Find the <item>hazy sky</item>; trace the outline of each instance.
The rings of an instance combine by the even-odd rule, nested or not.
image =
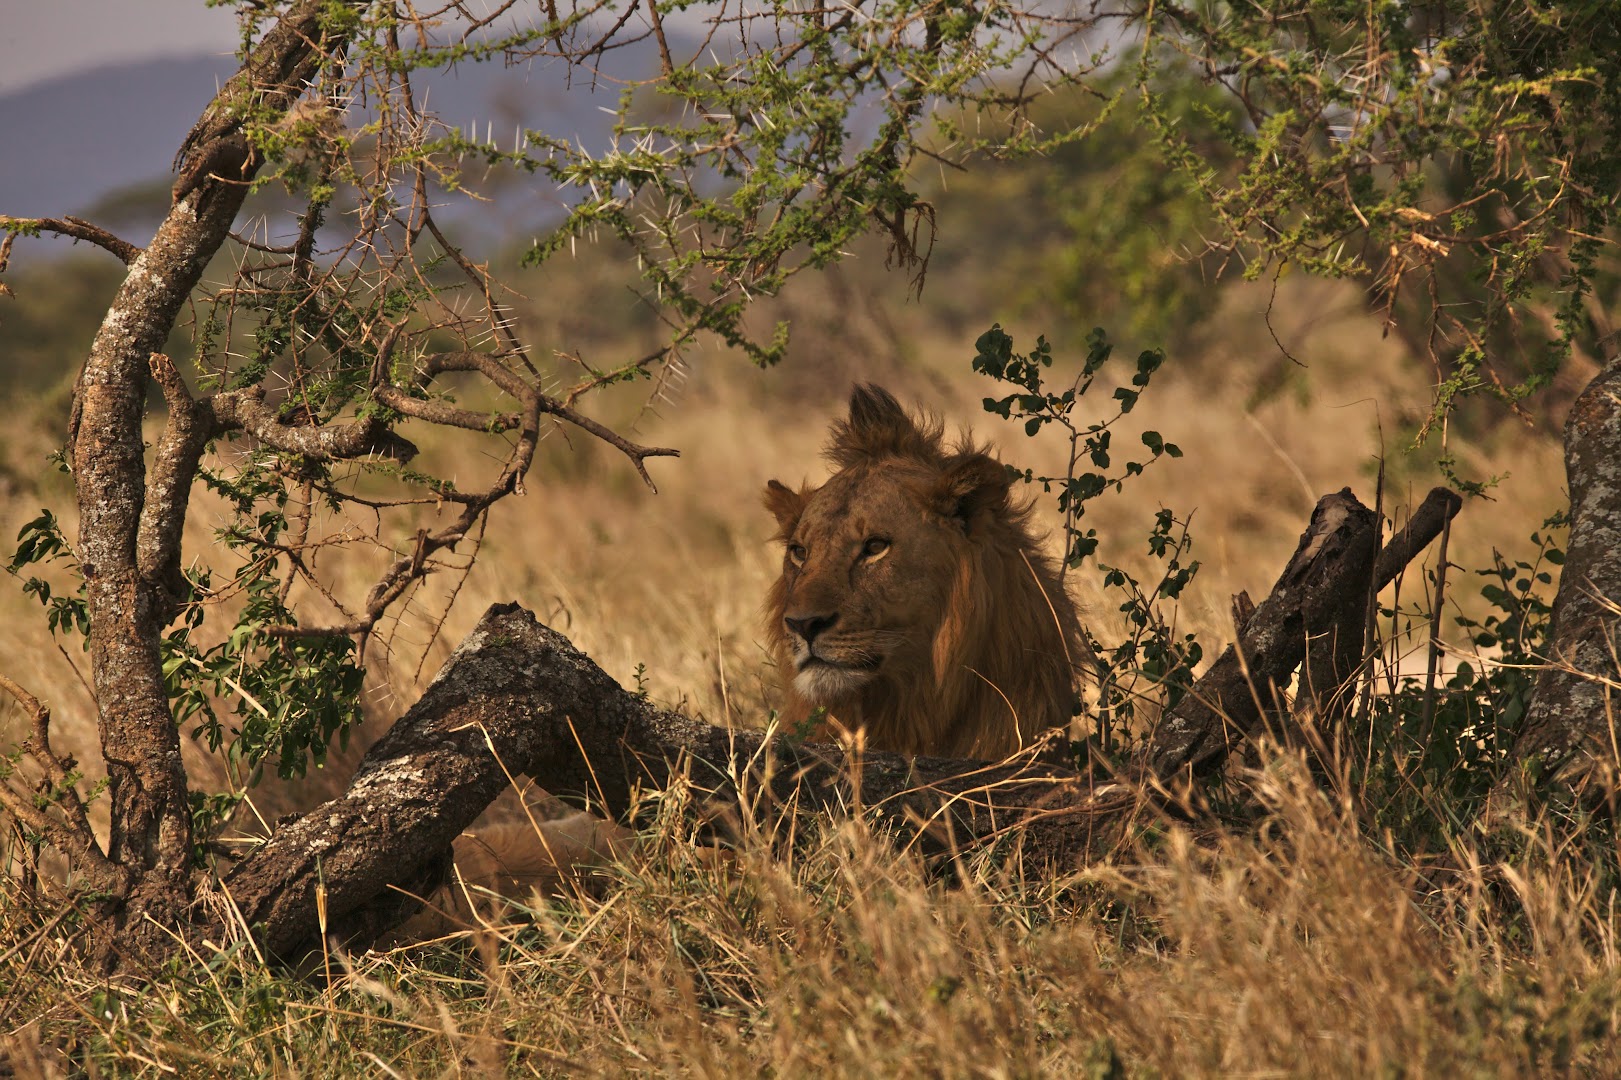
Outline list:
[[[93,67],[164,56],[207,52],[232,54],[238,42],[236,22],[231,8],[207,8],[201,0],[0,0],[0,95],[32,83]]]

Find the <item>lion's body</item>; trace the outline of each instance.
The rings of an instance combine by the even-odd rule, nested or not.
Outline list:
[[[913,420],[881,388],[862,387],[852,397],[850,417],[835,424],[827,455],[838,470],[820,489],[795,492],[773,481],[765,501],[778,520],[786,547],[783,573],[768,596],[767,625],[783,671],[794,673],[786,716],[793,722],[824,709],[832,730],[863,734],[865,746],[904,753],[991,759],[1011,753],[1047,728],[1065,726],[1072,716],[1077,672],[1092,657],[1072,603],[1029,527],[1029,507],[1012,504],[1007,470],[969,442],[946,448],[938,422]]]
[[[587,869],[630,849],[634,835],[624,828],[589,813],[576,812],[560,818],[539,822],[487,816],[454,840],[452,847],[454,870],[450,880],[425,899],[424,907],[387,937],[390,944],[418,942],[485,925],[498,924],[510,918],[513,912],[550,896],[565,896],[580,885]]]

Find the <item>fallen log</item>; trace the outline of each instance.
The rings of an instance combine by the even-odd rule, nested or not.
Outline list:
[[[530,774],[555,797],[621,821],[641,805],[641,795],[685,778],[710,816],[752,813],[762,820],[787,810],[824,814],[864,809],[900,838],[931,854],[1007,836],[1046,860],[1069,861],[1099,839],[1090,822],[1119,813],[1134,796],[1121,784],[1097,784],[1091,776],[1031,753],[996,764],[866,753],[713,726],[658,707],[623,689],[566,639],[515,604],[492,606],[416,705],[365,755],[347,792],[284,826],[224,877],[223,889],[270,953],[292,957],[318,941],[317,890],[324,889],[325,928],[351,948],[364,945],[408,915],[415,905],[400,889],[421,896],[431,889],[450,844],[520,772]]]
[[[621,687],[562,636],[513,603],[491,607],[414,707],[365,755],[347,792],[284,826],[222,878],[222,892],[269,953],[292,958],[315,945],[324,931],[351,948],[363,947],[408,916],[441,875],[451,843],[518,774],[527,774],[564,801],[622,821],[644,806],[643,795],[684,781],[696,796],[691,803],[713,829],[747,816],[768,828],[790,814],[868,813],[897,840],[930,856],[993,842],[1016,845],[1031,865],[1069,868],[1114,841],[1146,796],[1136,780],[1099,778],[1044,743],[1000,764],[869,753],[750,731],[724,729],[660,708]],[[1436,491],[1376,562],[1377,529],[1372,514],[1345,491],[1324,498],[1275,590],[1256,610],[1242,636],[1165,719],[1139,776],[1209,768],[1240,740],[1307,654],[1307,637],[1342,607],[1347,590],[1361,602],[1370,577],[1392,576],[1457,510],[1456,496]]]
[[[1150,742],[1148,769],[1161,780],[1210,772],[1255,728],[1264,714],[1280,705],[1279,696],[1314,646],[1333,658],[1338,682],[1354,677],[1356,665],[1345,662],[1347,615],[1356,626],[1370,586],[1380,590],[1441,531],[1442,526],[1462,507],[1458,495],[1436,487],[1403,529],[1380,550],[1377,518],[1346,489],[1320,500],[1295,552],[1268,597],[1251,613],[1237,642],[1229,646],[1175,707],[1166,713]],[[1320,698],[1339,693],[1338,686],[1319,685],[1313,689]],[[1356,635],[1354,654],[1361,654],[1360,634]]]

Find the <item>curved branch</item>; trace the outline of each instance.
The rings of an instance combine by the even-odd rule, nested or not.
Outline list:
[[[521,424],[522,431],[503,472],[491,486],[483,492],[467,498],[457,519],[446,527],[431,534],[425,530],[418,533],[416,545],[411,553],[396,560],[368,593],[365,603],[364,625],[368,630],[389,606],[416,580],[423,575],[427,559],[440,550],[454,547],[498,499],[521,490],[522,478],[527,472],[538,442],[538,411],[532,404]]]
[[[408,417],[439,425],[498,435],[519,427],[522,418],[516,413],[485,414],[455,407],[443,402],[413,398],[401,388],[392,384],[384,384],[373,389],[374,400],[387,407]]]
[[[419,385],[424,385],[439,374],[446,372],[471,372],[482,374],[501,390],[519,402],[528,402],[535,398],[539,392],[520,376],[499,362],[509,353],[488,353],[471,350],[460,351],[428,354],[421,357],[422,369]]]
[[[179,175],[171,194],[176,205],[200,188],[205,188],[200,204],[211,197],[208,189],[236,189],[233,198],[245,195],[242,185],[260,167],[261,160],[240,129],[249,102],[260,115],[286,113],[312,83],[326,61],[328,49],[341,51],[348,41],[325,4],[306,0],[289,9],[267,30],[236,73],[224,85],[188,133],[173,163]],[[362,7],[349,1],[345,6]]]
[[[369,416],[350,422],[334,422],[316,425],[294,425],[283,423],[276,409],[265,404],[263,387],[256,385],[242,390],[221,392],[204,399],[203,404],[211,411],[217,434],[240,429],[273,449],[326,461],[356,458],[375,455],[407,462],[417,455],[417,446],[393,432],[381,418]]]
[[[88,242],[109,252],[126,265],[131,264],[144,250],[125,241],[109,231],[77,217],[67,216],[60,218],[19,218],[0,214],[0,229],[12,234],[21,233],[47,232]]]

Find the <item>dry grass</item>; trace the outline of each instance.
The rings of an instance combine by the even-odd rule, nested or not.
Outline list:
[[[1332,803],[1288,754],[1262,753],[1263,767],[1231,794],[1243,824],[1200,831],[1151,820],[1127,854],[1052,885],[985,858],[945,869],[897,855],[858,822],[839,824],[784,863],[755,838],[726,861],[703,856],[667,812],[636,852],[576,896],[537,906],[533,918],[426,947],[331,961],[341,974],[329,988],[267,968],[240,944],[182,963],[144,992],[122,991],[67,961],[54,933],[27,938],[32,916],[13,882],[0,906],[0,1029],[15,1067],[47,1076],[65,1060],[87,1075],[680,1075],[717,1076],[1518,1075],[1619,1072],[1613,863],[1546,830],[1512,838],[1457,836],[1429,855],[1368,827],[1369,806]],[[824,476],[816,451],[853,378],[870,376],[995,440],[1021,464],[1056,469],[1063,448],[994,429],[977,404],[987,391],[967,370],[972,340],[941,340],[908,308],[888,327],[817,292],[794,301],[811,328],[798,372],[752,373],[727,356],[693,355],[684,387],[635,425],[639,440],[682,448],[680,462],[655,461],[656,497],[610,451],[555,432],[524,497],[497,508],[471,576],[437,578],[413,597],[370,660],[371,711],[383,721],[409,703],[488,603],[520,599],[627,684],[642,665],[649,692],[722,723],[761,724],[774,695],[758,627],[759,603],[778,563],[758,494],[766,480]],[[1215,652],[1228,633],[1228,597],[1242,588],[1263,596],[1293,546],[1314,498],[1349,483],[1369,502],[1376,457],[1399,458],[1396,432],[1426,408],[1429,387],[1338,286],[1306,283],[1285,290],[1273,323],[1292,353],[1311,363],[1309,396],[1290,387],[1250,407],[1275,369],[1213,344],[1179,371],[1177,357],[1134,416],[1187,451],[1094,512],[1106,561],[1144,569],[1146,523],[1160,504],[1191,513],[1202,570],[1177,617]],[[1544,433],[1466,450],[1479,472],[1511,472],[1492,506],[1468,506],[1451,541],[1455,564],[1482,566],[1493,547],[1515,550],[1556,502],[1557,446]],[[96,773],[85,657],[48,639],[32,600],[0,593],[0,652],[8,672],[54,705],[63,742]],[[73,530],[65,481],[39,472],[48,434],[17,432],[5,447],[24,484],[0,505],[0,531],[15,529],[49,502]],[[358,745],[306,785],[260,792],[264,815],[311,803],[342,783]],[[1210,341],[1240,326],[1252,342],[1262,294],[1232,288]],[[428,453],[453,476],[488,467],[477,447],[433,442]],[[1074,583],[1105,643],[1119,634],[1114,607],[1087,579]],[[379,552],[328,555],[357,590]],[[204,504],[188,537],[191,551],[211,551],[211,509]],[[1416,501],[1428,483],[1392,482],[1386,508]],[[641,403],[627,395],[599,404],[603,416],[628,419]],[[1426,476],[1418,465],[1397,465],[1392,476]]]
[[[636,853],[607,869],[591,890],[534,908],[530,918],[410,949],[327,961],[334,981],[288,979],[241,948],[181,963],[150,991],[121,991],[41,950],[32,964],[8,962],[7,1047],[16,1063],[57,1061],[61,1046],[92,1075],[236,1075],[851,1076],[1612,1075],[1620,1067],[1616,922],[1569,855],[1532,838],[1510,868],[1462,847],[1451,869],[1422,878],[1363,833],[1351,808],[1330,803],[1296,759],[1270,753],[1244,785],[1258,808],[1259,828],[1198,833],[1149,821],[1130,855],[1055,883],[1029,880],[987,858],[932,869],[890,848],[858,822],[831,825],[789,859],[772,858],[765,837],[743,838],[733,859],[706,858],[668,813]]]

